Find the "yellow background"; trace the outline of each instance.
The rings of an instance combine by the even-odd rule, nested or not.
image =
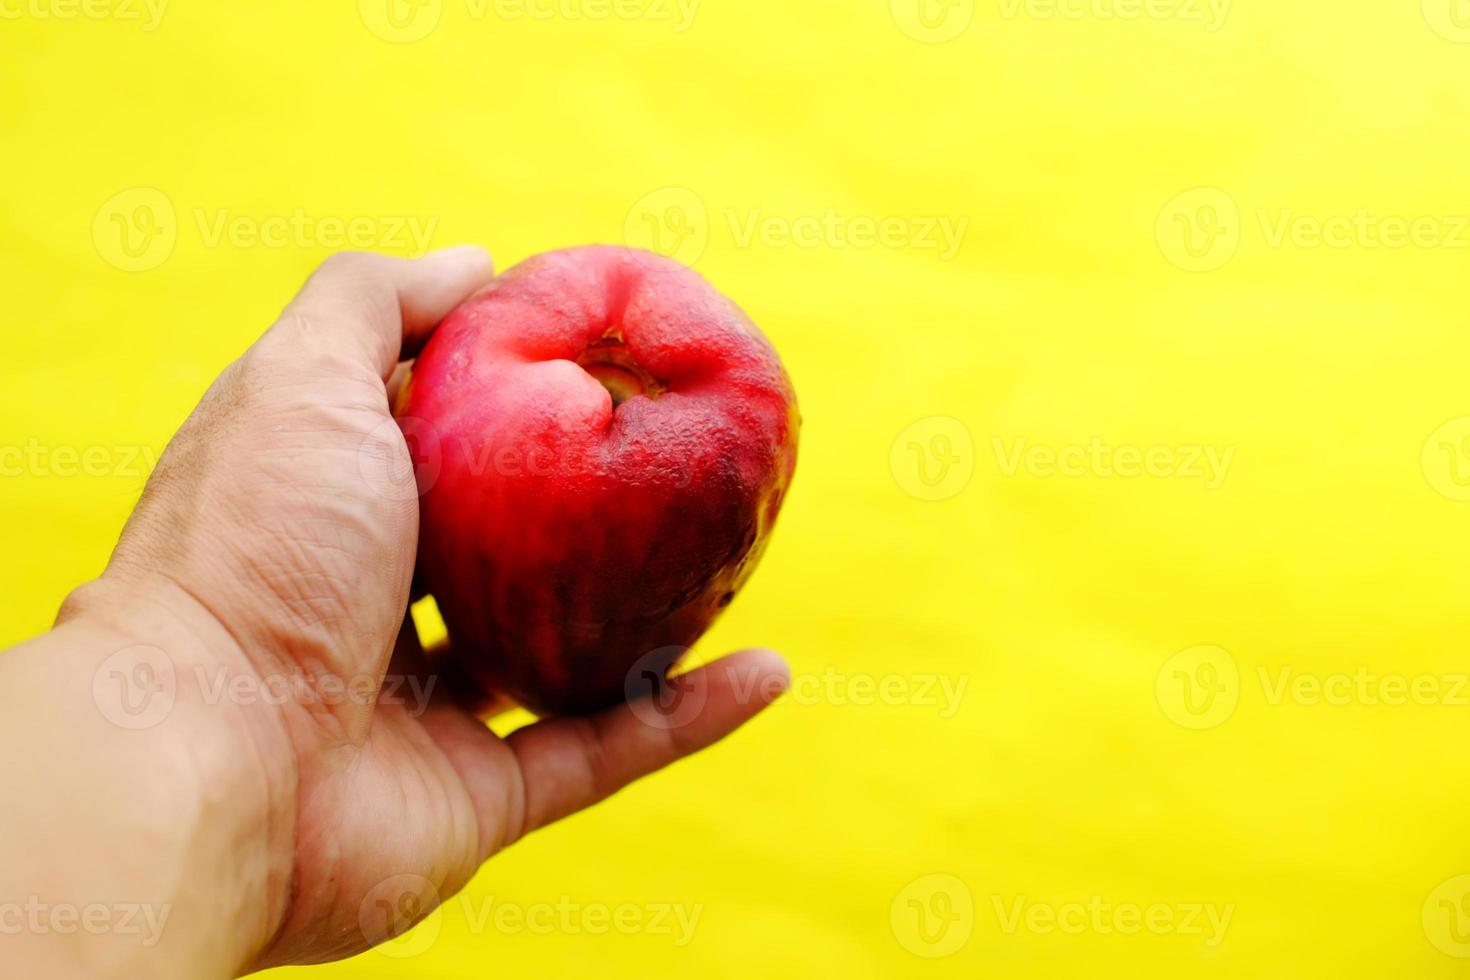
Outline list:
[[[98,572],[143,480],[119,447],[161,447],[216,372],[262,330],[332,244],[330,223],[263,245],[247,235],[275,215],[354,220],[394,252],[393,217],[433,223],[432,245],[484,242],[504,266],[551,247],[661,235],[760,322],[787,359],[807,417],[796,487],[762,569],[701,650],[769,643],[790,654],[801,686],[766,718],[724,745],[492,860],[468,892],[474,904],[699,907],[694,938],[481,929],[457,902],[391,956],[374,952],[316,975],[378,977],[1450,977],[1470,969],[1466,818],[1466,622],[1470,407],[1465,170],[1470,24],[1451,0],[1394,3],[1246,2],[1071,0],[1064,17],[1040,0],[704,0],[686,25],[669,2],[538,0],[548,19],[469,0],[349,2],[170,2],[155,26],[132,0],[4,0],[0,32],[0,257],[5,290],[0,447],[38,447],[0,480],[0,641],[42,631],[68,587]],[[1092,446],[1157,448],[1155,474],[1127,477],[1091,460],[1064,473],[1014,449]],[[67,476],[60,448],[105,447],[106,472]],[[1231,454],[1222,481],[1191,474],[1188,446]],[[969,223],[954,255],[923,233],[929,218]],[[1318,703],[1281,677],[1338,684],[1339,703]],[[1187,912],[1192,903],[1231,913],[1223,938]],[[160,233],[124,253],[118,220]],[[1418,703],[1392,705],[1393,680],[1420,683]],[[1173,925],[1117,930],[1159,905]],[[1392,226],[1421,220],[1416,241],[1391,247]],[[213,237],[222,214],[245,232]],[[877,244],[862,229],[895,218]]]

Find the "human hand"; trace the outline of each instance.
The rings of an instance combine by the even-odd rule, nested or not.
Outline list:
[[[224,961],[199,967],[193,975],[325,961],[351,955],[402,930],[407,922],[364,924],[381,884],[402,876],[423,883],[416,902],[385,903],[422,914],[465,885],[486,858],[539,827],[594,803],[633,780],[717,741],[759,711],[786,684],[786,666],[771,652],[747,651],[673,682],[701,686],[702,711],[676,725],[647,724],[626,705],[594,717],[544,720],[500,739],[438,684],[406,616],[417,541],[418,499],[401,485],[411,457],[390,412],[390,388],[445,313],[494,277],[489,256],[466,246],[412,261],[362,254],[335,255],[313,276],[271,329],[217,380],[166,451],[102,578],[75,593],[59,622],[105,622],[114,633],[164,649],[175,676],[179,705],[165,722],[174,737],[210,747],[200,771],[229,773],[228,789],[211,775],[201,778],[211,825],[185,827],[236,855],[229,870],[197,866],[190,873],[227,889],[220,918],[239,930],[218,954]],[[292,691],[297,695],[210,706],[198,680],[207,677],[228,690]],[[177,625],[187,651],[155,639],[129,610]],[[378,695],[388,672],[414,680]]]

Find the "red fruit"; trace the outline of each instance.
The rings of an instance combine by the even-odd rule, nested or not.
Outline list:
[[[704,632],[749,576],[767,540],[794,470],[799,422],[794,391],[774,349],[744,313],[691,270],[657,255],[614,247],[586,247],[547,254],[525,261],[466,302],[444,321],[421,354],[399,402],[399,422],[416,453],[421,504],[419,569],[442,612],[457,656],[479,683],[541,713],[579,713],[619,702],[649,670],[661,674]]]

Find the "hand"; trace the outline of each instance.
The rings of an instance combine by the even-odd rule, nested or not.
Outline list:
[[[390,390],[443,315],[494,277],[488,254],[466,246],[412,261],[360,254],[336,255],[314,275],[272,328],[219,378],[167,449],[101,580],[78,591],[63,609],[60,624],[93,624],[70,634],[73,644],[113,635],[163,649],[177,689],[177,707],[163,724],[170,740],[191,743],[208,826],[186,826],[181,834],[208,835],[230,866],[189,868],[189,887],[220,908],[218,927],[237,931],[189,975],[333,960],[350,955],[403,929],[364,930],[361,914],[381,897],[421,915],[465,885],[485,859],[528,833],[602,799],[631,781],[715,742],[759,711],[786,684],[786,667],[774,653],[747,651],[675,682],[704,685],[704,709],[685,725],[647,725],[626,705],[595,717],[544,720],[501,739],[437,685],[406,614],[415,560],[418,499],[401,485],[410,454],[390,414]],[[418,904],[380,893],[394,879],[421,882]],[[285,698],[218,697],[220,691],[293,692]],[[377,695],[388,671],[395,675],[394,696]]]

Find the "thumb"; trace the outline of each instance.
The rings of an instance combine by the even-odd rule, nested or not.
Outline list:
[[[494,267],[490,254],[478,246],[466,245],[438,251],[414,260],[367,253],[338,253],[323,262],[262,341],[277,342],[293,351],[347,356],[371,368],[386,382],[399,361],[414,355],[442,319],[463,300],[493,279]]]

